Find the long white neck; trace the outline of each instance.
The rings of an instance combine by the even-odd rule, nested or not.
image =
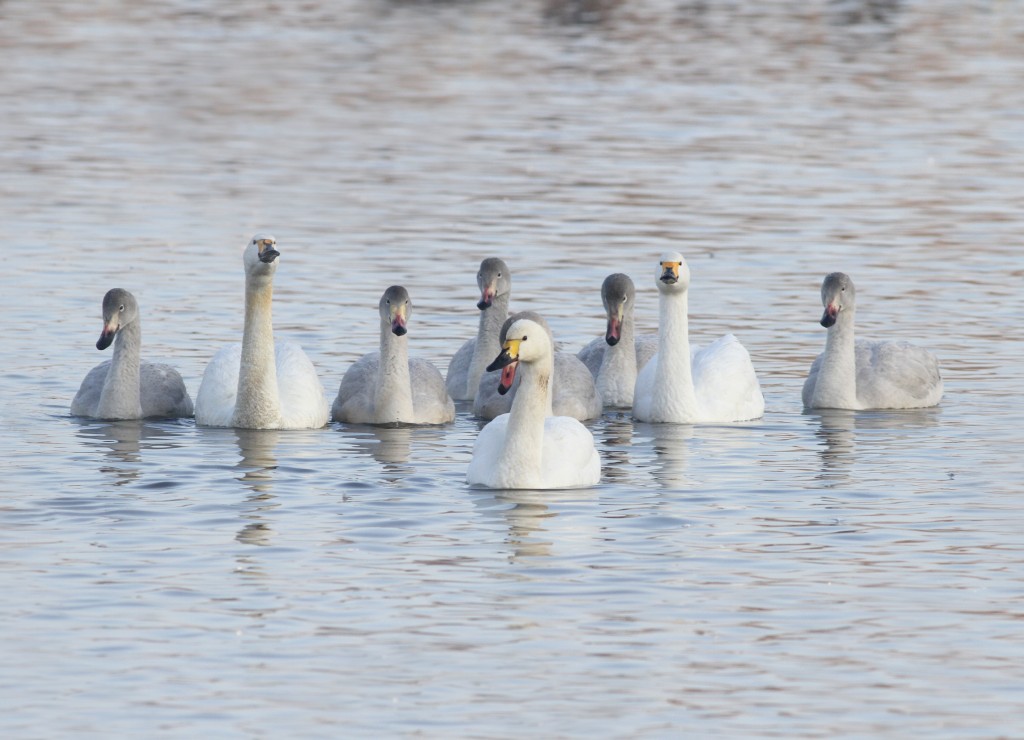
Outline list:
[[[102,389],[97,410],[96,417],[104,419],[136,419],[142,416],[140,389],[140,363],[141,329],[140,320],[136,320],[123,326],[117,333],[114,342],[112,359]]]
[[[510,297],[509,292],[493,298],[491,306],[481,311],[479,320],[477,337],[467,379],[466,396],[473,399],[477,392],[481,378],[487,367],[498,355],[501,351],[500,334],[501,327],[508,316],[508,308]]]
[[[632,405],[637,373],[637,364],[634,331],[633,311],[631,305],[623,316],[620,326],[619,340],[614,346],[610,345],[605,346],[596,384],[598,392],[601,396],[604,406],[613,407],[627,407]]]
[[[812,399],[812,406],[823,408],[857,408],[854,309],[845,309],[837,314],[836,322],[828,329],[825,349],[819,369]]]
[[[414,421],[414,413],[408,355],[408,340],[407,335],[399,337],[393,333],[389,322],[382,321],[380,332],[380,356],[377,383],[375,394],[375,412],[376,420],[381,423],[405,422],[410,423]]]
[[[272,276],[246,276],[245,320],[236,404],[233,419],[233,426],[245,428],[269,428],[279,426],[281,417],[271,310],[273,291]]]
[[[652,396],[652,413],[657,421],[687,423],[699,417],[692,376],[692,370],[688,332],[688,291],[676,292],[661,292],[659,304],[659,330],[658,363],[656,369],[654,390]]]
[[[520,363],[518,371],[522,376],[511,407],[502,458],[504,466],[515,466],[522,474],[521,487],[542,486],[541,476],[545,418],[550,415],[551,403],[551,381],[553,370],[553,358],[550,354],[538,361],[529,363]]]

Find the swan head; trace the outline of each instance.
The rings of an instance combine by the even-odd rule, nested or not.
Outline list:
[[[690,274],[688,266],[682,255],[678,252],[667,252],[661,255],[656,275],[656,283],[660,293],[679,293],[687,291],[690,281]]]
[[[635,287],[630,277],[622,273],[616,273],[608,276],[603,282],[601,292],[602,300],[607,316],[607,328],[605,337],[607,344],[613,346],[617,344],[621,337],[621,328],[627,310],[635,299]]]
[[[138,306],[135,298],[129,291],[119,288],[109,290],[105,295],[102,304],[103,327],[99,338],[96,343],[97,350],[103,350],[110,346],[118,332],[125,326],[138,319]]]
[[[502,327],[500,338],[502,349],[499,356],[485,369],[489,372],[502,368],[498,391],[502,396],[511,389],[519,362],[532,363],[553,355],[553,344],[550,331],[545,320],[534,312],[521,312],[509,318]]]
[[[843,272],[835,272],[826,276],[821,286],[821,299],[825,310],[820,321],[821,326],[828,328],[835,324],[841,311],[852,311],[855,304],[855,289],[851,278]]]
[[[388,288],[381,297],[379,305],[379,311],[381,320],[385,326],[389,326],[392,333],[399,337],[407,334],[407,325],[411,312],[411,302],[408,292],[404,287],[395,285]]]
[[[508,294],[511,289],[511,275],[508,267],[504,261],[498,258],[487,258],[482,261],[477,276],[477,282],[481,297],[476,306],[481,310],[485,310],[490,307],[496,297]]]
[[[276,260],[280,255],[275,237],[268,234],[258,234],[252,237],[243,254],[243,260],[247,276],[271,276],[276,270],[277,264]]]

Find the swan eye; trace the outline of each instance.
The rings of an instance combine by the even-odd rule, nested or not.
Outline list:
[[[498,278],[501,278],[502,277],[502,273],[500,271],[497,275]]]
[[[628,301],[628,296],[624,296],[622,299],[622,302],[625,303]]]
[[[521,341],[525,342],[526,340],[527,342],[527,336],[524,335]]]
[[[119,311],[122,312],[124,311],[125,307],[122,303],[119,307]]]

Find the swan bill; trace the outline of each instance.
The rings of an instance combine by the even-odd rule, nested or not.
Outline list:
[[[834,304],[830,304],[825,310],[820,321],[821,326],[828,328],[834,325],[837,319],[838,309]]]
[[[99,350],[104,350],[111,345],[116,334],[116,329],[109,326],[104,326],[100,336],[96,343],[96,348]]]
[[[615,346],[620,341],[621,335],[621,316],[619,317],[609,317],[607,324],[607,329],[605,337],[606,343],[611,346]]]
[[[505,395],[511,388],[519,361],[519,347],[521,340],[515,339],[509,339],[505,343],[501,352],[495,360],[486,368],[487,373],[498,369],[502,369],[501,377],[498,389],[499,395]]]
[[[680,267],[681,263],[672,261],[662,261],[660,265],[663,271],[660,280],[667,284],[674,284],[679,281]]]
[[[518,366],[518,360],[502,368],[501,378],[499,384],[498,391],[499,395],[504,395],[508,393],[511,388],[515,378],[515,374]]]

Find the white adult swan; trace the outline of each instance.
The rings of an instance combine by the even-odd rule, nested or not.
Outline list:
[[[547,489],[585,487],[597,484],[600,478],[600,459],[591,433],[577,420],[567,417],[550,416],[550,383],[553,370],[553,347],[549,335],[540,324],[529,319],[519,319],[510,326],[502,350],[488,369],[502,369],[501,382],[504,388],[510,387],[521,364],[521,383],[509,414],[501,415],[486,425],[477,437],[466,479],[471,486],[507,489]]]
[[[691,348],[688,337],[688,288],[691,280],[688,266],[680,253],[674,252],[662,255],[656,275],[660,307],[658,353],[639,373],[634,394],[633,415],[639,421],[689,423],[742,421],[762,417],[764,410],[764,401],[756,374],[747,351],[732,334],[724,335],[704,349]]]
[[[141,323],[136,298],[127,290],[116,288],[108,291],[104,297],[102,306],[103,328],[96,346],[100,351],[114,343],[112,359],[99,364],[87,374],[71,404],[72,415],[111,420],[137,419],[155,417],[172,418],[193,416],[193,403],[178,371],[166,364],[140,361],[141,335]]]
[[[441,373],[428,361],[408,356],[407,326],[411,313],[411,302],[407,290],[401,286],[390,286],[379,300],[380,330],[380,351],[364,355],[345,372],[332,408],[332,418],[342,422],[376,424],[442,424],[452,421],[455,415],[454,403],[448,394]]]
[[[657,352],[657,335],[634,336],[634,315],[635,287],[630,277],[622,272],[608,275],[602,284],[601,295],[607,318],[606,336],[592,341],[577,354],[595,378],[596,387],[605,408],[627,408],[632,406],[635,385],[638,373]]]
[[[821,288],[821,298],[825,311],[820,321],[821,325],[828,328],[825,349],[813,362],[803,388],[802,399],[805,407],[851,409],[914,408],[934,406],[939,403],[943,393],[943,385],[937,359],[928,351],[903,341],[868,342],[854,339],[855,289],[852,280],[845,273],[837,272],[826,275]]]
[[[312,363],[298,344],[288,342],[274,343],[272,323],[273,278],[279,254],[273,235],[255,235],[244,251],[243,258],[246,278],[244,331],[242,343],[223,348],[215,355],[206,368],[195,404],[196,424],[206,426],[264,429],[293,429],[320,428],[327,423],[328,409],[323,388]]]

